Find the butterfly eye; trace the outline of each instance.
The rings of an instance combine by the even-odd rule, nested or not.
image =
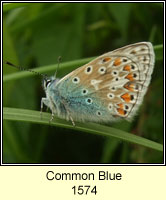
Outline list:
[[[52,80],[46,80],[46,84],[45,82],[46,88],[50,85],[51,81]]]

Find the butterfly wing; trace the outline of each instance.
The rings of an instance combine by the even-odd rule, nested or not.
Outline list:
[[[107,53],[93,60],[87,64],[75,70],[60,80],[57,86],[61,96],[64,98],[65,104],[71,115],[74,119],[84,121],[84,120],[93,121],[102,121],[107,122],[115,120],[119,118],[123,118],[130,120],[135,114],[138,108],[142,101],[147,89],[151,79],[151,75],[153,70],[154,64],[154,53],[153,48],[151,43],[147,42],[142,42],[140,43],[132,44]]]

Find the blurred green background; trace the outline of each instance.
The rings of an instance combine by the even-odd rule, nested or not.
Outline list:
[[[58,56],[62,56],[62,62],[70,61],[83,58],[97,56],[128,44],[144,41],[150,41],[155,45],[159,45],[163,43],[163,3],[13,3],[11,4],[3,4],[3,59],[25,67],[33,68],[43,66],[47,66],[57,63]],[[3,120],[3,163],[163,163],[163,153],[136,145],[121,141],[87,133],[56,127],[27,123]],[[163,69],[162,52],[157,57],[151,84],[138,114],[131,123],[124,121],[117,123],[112,123],[110,126],[118,128],[163,144]],[[3,83],[3,106],[10,107],[34,110],[40,110],[40,103],[41,97],[45,96],[42,86],[40,77],[36,76]],[[4,65],[3,70],[4,75],[19,71],[9,66]],[[48,74],[54,74],[54,72]]]

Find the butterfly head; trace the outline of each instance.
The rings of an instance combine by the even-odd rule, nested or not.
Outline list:
[[[43,87],[45,91],[49,89],[47,88],[50,88],[53,84],[54,86],[58,83],[59,79],[58,79],[53,76],[46,78],[44,78],[43,83]]]

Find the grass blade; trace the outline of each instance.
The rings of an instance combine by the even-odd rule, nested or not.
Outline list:
[[[74,127],[73,127],[71,122],[68,122],[65,120],[60,119],[55,117],[55,118],[51,123],[50,125],[49,121],[51,116],[52,115],[48,113],[44,113],[42,114],[42,118],[41,120],[40,113],[41,112],[35,111],[22,109],[10,108],[7,107],[3,108],[3,119],[6,120],[10,120],[28,122],[42,124],[61,127],[66,128],[78,130],[84,132],[86,132],[103,136],[112,137],[129,142],[140,145],[160,151],[163,151],[163,145],[147,139],[145,138],[134,135],[121,130],[106,126],[98,124],[92,123],[80,123],[76,122],[76,126]]]

